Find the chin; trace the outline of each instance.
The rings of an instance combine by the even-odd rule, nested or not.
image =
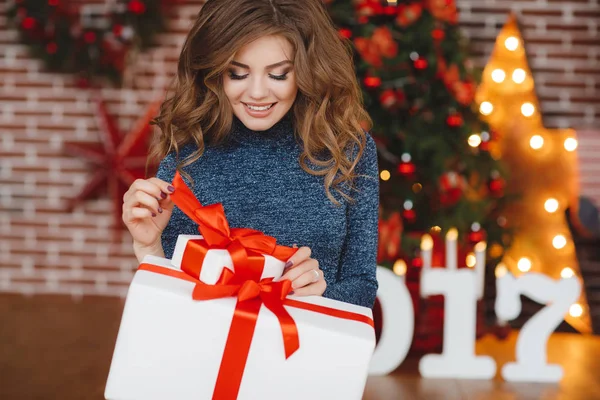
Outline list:
[[[236,113],[236,115],[241,122],[249,129],[255,131],[265,131],[269,129],[279,122],[285,115],[273,115],[263,118],[255,118],[246,114],[243,110],[241,114]]]

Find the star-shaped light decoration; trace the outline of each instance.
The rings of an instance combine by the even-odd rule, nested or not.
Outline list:
[[[531,271],[545,274],[556,279],[574,277],[581,279],[575,248],[565,215],[565,210],[577,204],[577,170],[575,130],[569,129],[548,129],[544,127],[534,86],[534,80],[527,61],[524,44],[515,16],[512,14],[498,36],[492,55],[483,72],[482,84],[478,89],[476,100],[479,105],[481,114],[499,136],[489,151],[496,158],[501,158],[509,170],[508,192],[521,193],[521,197],[498,219],[516,228],[513,244],[502,260],[504,265],[499,265],[497,271],[509,271],[516,275]],[[582,291],[580,299],[573,305],[564,320],[583,334],[592,331],[585,291]]]
[[[95,170],[88,182],[78,195],[69,201],[66,208],[69,213],[79,204],[103,193],[106,189],[113,204],[113,239],[118,239],[122,230],[122,221],[121,217],[123,196],[133,182],[139,178],[145,178],[145,172],[148,150],[148,138],[153,129],[149,123],[157,114],[161,101],[157,100],[150,104],[144,116],[137,121],[129,132],[124,134],[120,131],[114,118],[108,114],[106,106],[99,95],[95,95],[93,101],[97,112],[95,117],[99,126],[100,136],[100,143],[65,142],[64,148],[67,153],[87,160],[94,166]]]

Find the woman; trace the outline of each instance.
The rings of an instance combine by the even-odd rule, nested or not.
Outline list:
[[[363,108],[349,48],[340,38],[320,0],[237,0],[234,5],[228,0],[208,0],[201,10],[182,48],[172,95],[165,101],[155,122],[162,131],[152,155],[162,159],[156,178],[135,181],[124,196],[123,219],[133,237],[136,257],[141,261],[147,253],[171,258],[178,234],[197,234],[197,226],[173,205],[169,195],[174,189],[170,184],[177,169],[192,184],[195,195],[202,204],[223,203],[230,226],[256,229],[276,238],[279,244],[301,246],[287,263],[283,278],[291,280],[295,295],[319,295],[372,308],[377,290],[376,261],[379,187],[376,148],[372,137],[360,127],[371,122]]]

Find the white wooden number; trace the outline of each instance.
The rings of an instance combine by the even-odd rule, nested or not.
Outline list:
[[[563,319],[572,304],[579,298],[581,287],[578,279],[574,278],[568,279],[554,280],[542,274],[534,273],[528,273],[516,278],[511,274],[507,274],[497,279],[497,297],[494,311],[501,320],[511,320],[517,318],[521,311],[520,294],[524,295],[539,303],[548,305],[526,322],[522,328],[517,339],[516,350],[516,362],[506,364],[502,370],[502,377],[508,381],[514,381],[559,382],[563,375],[563,371],[560,365],[547,364],[547,342],[549,337]]]
[[[443,350],[442,354],[430,354],[425,356],[420,360],[419,369],[422,377],[436,378],[490,379],[495,375],[496,369],[495,361],[489,356],[475,356],[476,309],[477,299],[476,276],[474,271],[468,269],[452,270],[437,268],[423,270],[421,281],[421,288],[424,295],[442,294],[445,296]]]
[[[377,278],[379,285],[377,296],[382,310],[382,331],[371,361],[369,372],[372,375],[385,375],[396,369],[405,359],[412,341],[414,325],[414,314],[411,297],[403,279],[394,274],[390,269],[377,266]]]

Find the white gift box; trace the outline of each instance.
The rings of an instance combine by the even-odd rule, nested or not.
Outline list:
[[[224,249],[210,249],[207,253],[202,265],[211,266],[207,268],[202,267],[199,279],[206,284],[215,284],[220,277],[223,267],[227,267],[234,272],[233,262],[229,252]],[[189,241],[199,240],[204,237],[200,235],[179,235],[176,244],[171,262],[174,267],[181,268],[182,261],[184,252],[187,246]],[[281,277],[285,263],[269,255],[264,255],[265,261],[263,272],[261,279],[273,277],[276,278]]]
[[[193,282],[139,269],[135,275],[129,289],[104,396],[109,400],[160,400],[171,399],[184,400],[211,399],[225,346],[237,299],[233,298],[197,301],[192,300]],[[297,400],[340,399],[349,400],[362,398],[371,358],[375,345],[374,329],[368,324],[289,306],[285,307],[298,327],[300,348],[286,360],[280,324],[274,314],[263,305],[259,314],[237,399],[276,399]],[[316,296],[306,297],[288,296],[296,300],[372,317],[371,309]],[[143,263],[179,270],[169,260],[147,255]]]

